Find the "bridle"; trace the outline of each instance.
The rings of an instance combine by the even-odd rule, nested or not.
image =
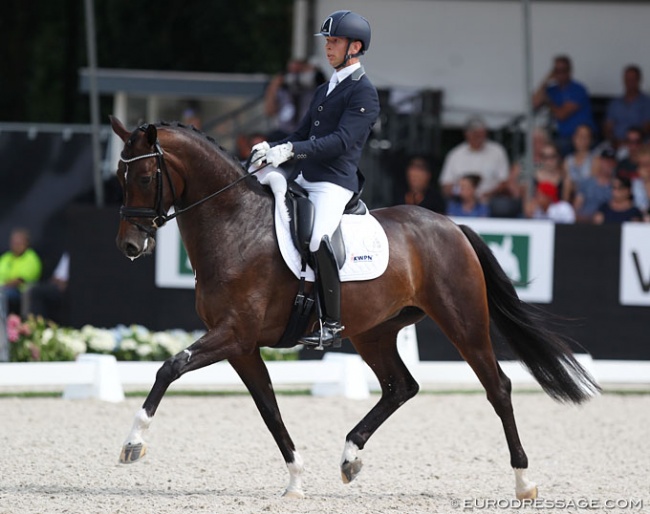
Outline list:
[[[125,158],[121,153],[120,160],[128,167],[130,163],[149,158],[156,158],[157,166],[155,177],[156,183],[156,196],[154,208],[120,206],[120,218],[126,220],[145,233],[150,237],[154,236],[156,230],[181,214],[203,203],[225,191],[269,165],[267,162],[251,172],[247,171],[251,164],[257,161],[253,160],[254,154],[250,155],[244,167],[245,174],[221,189],[199,200],[184,208],[178,208],[178,201],[174,185],[164,159],[164,153],[157,138],[154,144],[154,152],[129,158]],[[175,211],[168,215],[163,205],[163,172],[167,179],[172,193],[172,203]],[[151,218],[151,226],[146,226],[134,220],[136,218]],[[146,124],[138,129],[146,132]]]

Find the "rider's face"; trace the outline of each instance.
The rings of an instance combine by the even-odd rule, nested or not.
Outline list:
[[[325,46],[326,55],[329,63],[333,67],[340,65],[343,61],[345,57],[348,46],[348,38],[332,37],[326,37]]]

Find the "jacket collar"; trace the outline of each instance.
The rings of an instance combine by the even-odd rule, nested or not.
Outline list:
[[[339,94],[349,87],[351,87],[353,83],[359,81],[365,74],[365,69],[361,66],[352,73],[352,74],[345,78],[333,89],[331,93],[323,98],[322,102],[325,102],[329,99]],[[321,94],[326,95],[328,84],[327,82],[321,86],[323,93]]]

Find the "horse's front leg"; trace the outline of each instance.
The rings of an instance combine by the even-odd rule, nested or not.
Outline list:
[[[397,350],[397,334],[403,323],[399,324],[399,317],[383,324],[364,334],[356,336],[352,339],[353,344],[361,356],[374,372],[379,381],[382,392],[380,400],[371,410],[347,435],[340,466],[343,483],[348,483],[355,479],[362,467],[362,462],[358,455],[358,451],[363,449],[366,443],[379,427],[384,422],[401,406],[408,400],[417,394],[419,386],[404,364]]]
[[[132,428],[123,446],[119,459],[121,463],[131,463],[137,461],[146,454],[147,447],[144,436],[163,397],[171,383],[186,373],[241,354],[244,350],[231,330],[221,329],[212,329],[186,349],[165,361],[157,373],[154,384],[142,407],[136,414]]]
[[[289,498],[304,498],[302,487],[302,477],[304,470],[302,458],[295,448],[282,419],[267,368],[258,350],[252,354],[229,359],[230,363],[239,375],[249,391],[265,423],[276,442],[285,460],[290,476],[289,483],[283,496]]]

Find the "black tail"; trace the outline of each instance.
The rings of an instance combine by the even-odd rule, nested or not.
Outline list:
[[[511,348],[536,379],[546,393],[556,400],[580,403],[588,399],[601,389],[585,369],[577,362],[568,344],[568,339],[546,327],[549,321],[548,315],[541,310],[520,300],[511,282],[488,247],[478,234],[468,227],[461,224],[461,229],[470,242],[480,261],[486,281],[487,293],[490,316]]]

